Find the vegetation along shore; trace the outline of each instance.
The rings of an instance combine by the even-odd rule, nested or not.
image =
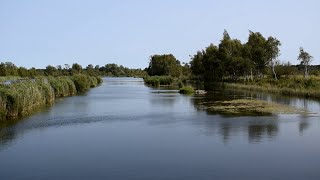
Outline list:
[[[79,93],[84,92],[90,88],[95,87],[102,83],[102,79],[100,77],[96,77],[82,74],[74,74],[76,75],[68,76],[54,77],[50,76],[46,77],[39,77],[32,79],[25,79],[21,81],[5,85],[3,84],[0,85],[0,119],[2,120],[18,118],[28,114],[32,112],[38,108],[42,107],[46,105],[52,105],[56,98],[75,95]]]
[[[38,109],[47,105],[52,105],[56,98],[71,96],[84,92],[91,88],[98,86],[102,83],[102,79],[99,75],[99,71],[92,71],[89,69],[83,69],[79,64],[73,64],[71,68],[53,68],[53,66],[49,66],[45,69],[37,69],[33,68],[27,69],[22,67],[18,67],[10,62],[0,63],[0,120],[15,119],[29,114]]]

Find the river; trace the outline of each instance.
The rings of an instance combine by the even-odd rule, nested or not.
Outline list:
[[[320,102],[306,99],[286,97],[264,93],[255,93],[243,91],[229,90],[221,94],[217,93],[216,97],[226,96],[231,97],[252,97],[308,109],[311,113],[304,115],[293,114],[289,115],[282,114],[269,116],[248,116],[236,117],[211,114],[197,108],[196,104],[200,101],[205,101],[208,96],[186,96],[164,88],[156,89],[145,86],[142,79],[134,78],[105,78],[103,84],[80,96],[69,97],[57,100],[54,106],[45,109],[13,124],[0,126],[0,179],[94,179],[127,180],[134,179],[138,180],[175,179],[187,180],[192,179],[202,180],[211,179],[310,179],[320,179],[320,119],[318,113],[320,109]]]

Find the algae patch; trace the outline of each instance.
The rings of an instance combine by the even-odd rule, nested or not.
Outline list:
[[[238,116],[259,115],[285,114],[301,114],[306,113],[306,111],[301,109],[299,109],[286,105],[279,104],[271,102],[253,99],[237,99],[235,100],[208,102],[200,104],[200,108],[206,110],[211,113],[217,113],[225,115]]]

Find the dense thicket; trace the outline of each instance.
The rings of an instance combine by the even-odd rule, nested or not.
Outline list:
[[[0,83],[0,120],[11,118],[15,118],[29,113],[37,108],[47,104],[51,104],[56,97],[71,96],[83,92],[91,87],[95,87],[102,82],[101,78],[99,77],[90,76],[81,74],[71,76],[51,77],[53,76],[45,77],[41,77],[33,79],[27,79],[16,82],[6,85]]]

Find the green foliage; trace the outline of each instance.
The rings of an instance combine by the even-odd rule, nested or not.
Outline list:
[[[1,103],[0,111],[2,119],[6,118],[11,118],[21,116],[29,113],[33,110],[41,106],[50,102],[54,99],[53,94],[53,90],[50,86],[48,82],[47,83],[44,79],[40,79],[36,80],[26,80],[22,82],[9,85],[0,85]]]
[[[73,76],[72,79],[78,92],[83,92],[87,91],[90,87],[92,82],[91,82],[89,77],[85,75],[81,74],[77,74]]]
[[[182,67],[179,61],[171,54],[166,54],[162,55],[155,55],[151,56],[150,63],[149,61],[149,66],[147,70],[149,75],[152,76],[167,76],[178,77],[180,76],[182,71]]]
[[[0,120],[11,118],[14,118],[28,114],[39,107],[45,105],[49,105],[53,103],[56,97],[61,97],[74,95],[79,92],[83,92],[91,87],[94,87],[103,82],[100,77],[94,77],[80,74],[69,77],[71,76],[52,77],[54,76],[45,77],[41,77],[34,79],[26,79],[20,80],[11,84],[7,85],[0,84]]]
[[[319,98],[320,96],[320,78],[315,76],[312,76],[308,78],[304,78],[303,76],[292,76],[294,77],[289,77],[285,79],[279,79],[279,80],[264,78],[266,79],[258,79],[252,82],[239,83],[235,84],[227,84],[227,86],[234,88],[246,89],[251,90],[258,90],[270,92],[275,93],[280,93],[286,95],[294,95],[306,97],[312,97]]]
[[[82,70],[82,66],[77,63],[74,63],[72,66],[72,71],[75,75],[75,73],[80,73]]]
[[[307,78],[309,74],[308,69],[308,67],[313,57],[301,47],[300,48],[300,52],[298,58],[299,62],[300,60],[301,66],[302,64],[305,68],[305,70],[304,74],[305,78]]]
[[[193,94],[195,91],[193,87],[191,86],[185,86],[179,89],[179,93],[184,94]]]
[[[157,87],[161,86],[165,86],[170,85],[173,83],[173,78],[169,76],[149,76],[144,78],[144,82],[148,85]]]
[[[17,66],[10,62],[8,62],[2,63],[4,62],[0,63],[0,76],[17,76],[18,74],[18,70]]]
[[[205,50],[199,51],[192,58],[190,63],[192,72],[199,80],[203,80],[207,82],[222,81],[226,79],[231,79],[235,81],[243,77],[251,76],[251,80],[254,76],[262,78],[266,71],[266,70],[269,65],[274,65],[274,62],[279,55],[280,51],[278,47],[282,44],[276,38],[270,37],[266,39],[258,32],[255,33],[250,31],[248,42],[243,44],[238,39],[231,39],[226,29],[223,34],[223,37],[218,46],[211,44]],[[273,71],[275,75],[275,69],[273,68]]]
[[[50,84],[54,90],[55,97],[62,97],[75,95],[77,91],[76,88],[76,87],[72,80],[68,77],[48,77],[48,80]]]

